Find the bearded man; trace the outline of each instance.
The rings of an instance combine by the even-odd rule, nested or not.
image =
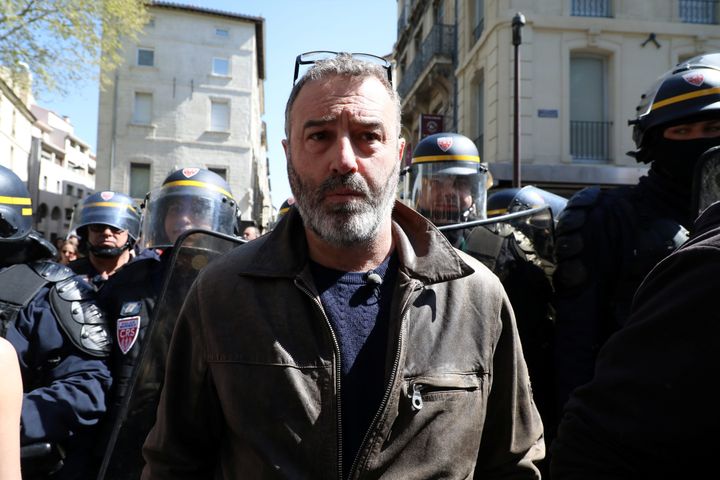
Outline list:
[[[206,268],[190,290],[175,327],[156,424],[145,442],[143,479],[238,478],[540,478],[533,461],[543,456],[542,425],[534,403],[513,313],[499,280],[481,263],[453,248],[441,232],[422,216],[395,200],[404,142],[400,137],[400,103],[391,83],[391,67],[385,59],[366,54],[311,52],[297,56],[295,74],[303,65],[312,65],[294,86],[287,104],[285,150],[291,187],[296,203],[272,232],[239,247]]]

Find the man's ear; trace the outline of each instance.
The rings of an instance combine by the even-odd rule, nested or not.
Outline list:
[[[287,139],[283,139],[281,142],[285,153],[286,159],[288,159],[290,155],[289,148],[289,142]]]
[[[401,163],[404,157],[405,148],[406,146],[406,142],[404,138],[400,137],[398,141],[399,153],[399,158],[398,158]]]

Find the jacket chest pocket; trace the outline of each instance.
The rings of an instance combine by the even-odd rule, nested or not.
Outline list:
[[[488,384],[484,375],[473,372],[466,374],[442,374],[431,376],[406,377],[403,381],[394,418],[388,427],[381,449],[383,461],[398,467],[412,465],[415,471],[428,473],[423,478],[435,477],[431,472],[452,472],[456,474],[453,478],[471,478],[478,452],[486,410]],[[370,461],[369,468],[375,467]]]
[[[469,398],[480,394],[481,384],[480,378],[475,374],[461,375],[457,374],[448,375],[421,377],[408,380],[406,384],[405,395],[406,399],[409,403],[411,411],[417,412],[424,408],[426,403],[449,402],[464,402],[473,399]]]

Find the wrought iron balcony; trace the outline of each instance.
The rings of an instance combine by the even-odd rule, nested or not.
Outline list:
[[[611,6],[611,0],[573,0],[572,3],[571,16],[597,17],[612,17]]]
[[[610,142],[610,129],[613,122],[591,121],[570,121],[570,153],[574,160],[596,162],[604,162],[609,160]]]
[[[679,5],[679,16],[683,22],[687,23],[702,24],[718,24],[718,0],[680,0]]]
[[[402,77],[397,89],[398,92],[402,98],[408,93],[418,80],[420,76],[426,68],[436,56],[452,59],[454,52],[454,45],[455,27],[452,25],[435,24],[429,33],[422,43],[419,50],[410,64],[402,73]]]

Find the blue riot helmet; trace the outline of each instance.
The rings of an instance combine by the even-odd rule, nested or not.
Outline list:
[[[0,166],[0,242],[10,242],[24,240],[32,228],[33,213],[30,195],[24,183],[16,174],[4,166]]]
[[[186,230],[201,229],[232,235],[237,234],[238,224],[238,207],[227,183],[220,175],[206,169],[193,167],[181,169],[171,173],[164,181],[161,187],[150,192],[146,198],[143,223],[143,243],[146,248],[167,248],[173,246],[178,236]]]
[[[512,224],[519,244],[527,253],[532,252],[537,255],[539,264],[547,271],[554,269],[554,248],[555,228],[558,217],[567,204],[567,199],[553,193],[534,186],[527,186],[520,188],[508,206],[508,213],[528,211],[528,216],[514,219]]]
[[[32,228],[33,217],[32,202],[28,191],[23,181],[13,172],[4,166],[0,166],[0,266],[4,266],[48,258],[55,258],[57,254],[56,248]]]
[[[564,197],[534,186],[528,185],[517,190],[507,208],[508,213],[512,213],[520,211],[529,210],[538,207],[545,206],[549,206],[549,213],[552,215],[553,225],[557,222],[558,217],[565,207],[568,200]]]
[[[507,214],[512,201],[517,193],[518,193],[521,188],[513,187],[511,188],[506,188],[488,192],[486,207],[486,212],[487,218],[492,218],[501,215]]]
[[[488,182],[489,174],[487,167],[481,162],[477,148],[469,138],[455,133],[438,133],[427,137],[419,142],[413,153],[410,171],[409,191],[404,194],[404,200],[436,225],[446,225],[462,223],[471,220],[485,218],[486,187]]]
[[[73,217],[73,224],[69,231],[75,230],[87,245],[88,250],[93,254],[100,257],[116,257],[134,246],[138,239],[140,231],[140,213],[132,198],[124,194],[111,191],[101,191],[86,197],[82,203],[76,207]],[[88,243],[88,230],[91,225],[105,225],[114,229],[128,231],[128,240],[123,246],[111,248],[94,246]]]
[[[638,106],[636,118],[627,122],[633,126],[633,137],[637,150],[629,153],[642,163],[652,163],[654,168],[659,170],[678,183],[689,187],[692,181],[694,169],[700,156],[710,148],[720,144],[720,137],[679,140],[665,138],[663,132],[669,127],[684,124],[720,119],[720,53],[696,56],[680,63],[659,78],[642,96]]]

